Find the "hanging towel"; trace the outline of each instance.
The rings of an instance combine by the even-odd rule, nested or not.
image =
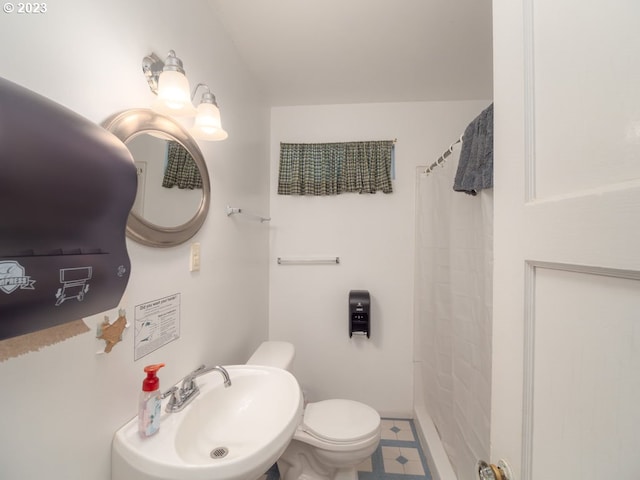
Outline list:
[[[453,189],[457,191],[475,195],[479,190],[493,187],[493,103],[483,111],[467,127],[463,136],[463,143]]]

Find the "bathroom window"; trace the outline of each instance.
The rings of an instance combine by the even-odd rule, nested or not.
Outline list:
[[[335,195],[348,192],[373,193],[380,191],[384,193],[392,193],[391,171],[392,169],[394,141],[374,141],[331,143],[280,143],[280,166],[278,188],[278,195]]]

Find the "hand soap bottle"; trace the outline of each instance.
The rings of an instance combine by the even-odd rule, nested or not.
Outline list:
[[[142,391],[140,395],[138,418],[138,426],[139,432],[142,437],[148,437],[157,433],[160,427],[161,403],[159,384],[159,380],[156,374],[159,369],[166,365],[162,363],[160,364],[149,365],[144,368],[147,376],[142,383]]]

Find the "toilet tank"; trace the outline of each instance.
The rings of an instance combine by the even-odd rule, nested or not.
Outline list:
[[[271,366],[287,370],[291,369],[292,364],[295,354],[295,350],[292,343],[281,341],[265,341],[260,345],[246,363],[250,365],[258,365]]]

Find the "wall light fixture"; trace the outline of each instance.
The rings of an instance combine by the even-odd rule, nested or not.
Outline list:
[[[215,97],[206,84],[199,84],[194,88],[193,97],[200,86],[207,89],[202,95],[200,103],[197,108],[197,112],[192,132],[194,137],[204,140],[217,141],[227,139],[228,133],[222,128],[220,111]]]
[[[174,51],[170,50],[164,63],[154,52],[142,59],[142,69],[152,92],[157,95],[157,99],[153,103],[152,108],[162,114],[176,116],[196,116],[192,130],[193,136],[201,140],[217,141],[226,139],[229,135],[222,127],[220,113],[215,97],[208,86],[203,83],[198,83],[191,94],[189,84],[184,70],[182,61],[177,57]],[[207,89],[202,95],[197,109],[193,106],[193,101],[200,86]]]

